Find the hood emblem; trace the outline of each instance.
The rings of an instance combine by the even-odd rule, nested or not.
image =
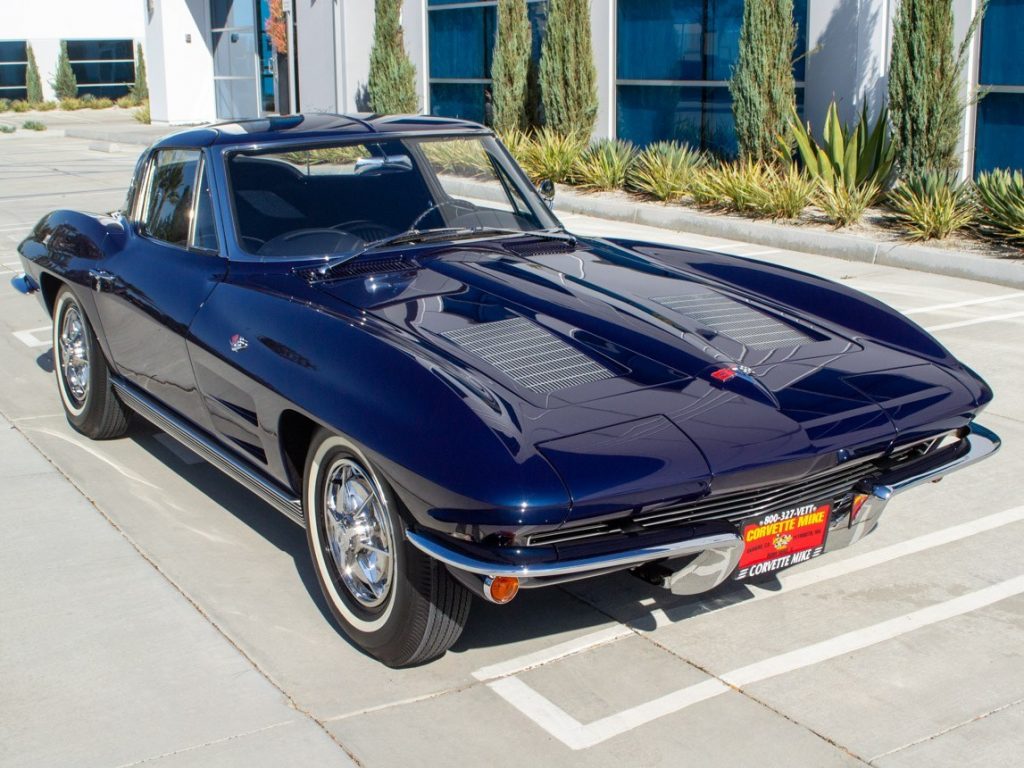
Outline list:
[[[238,352],[247,348],[248,344],[247,340],[239,334],[233,334],[230,339],[230,348],[232,352]]]

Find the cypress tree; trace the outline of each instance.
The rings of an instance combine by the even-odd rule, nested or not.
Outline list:
[[[132,100],[135,104],[141,104],[149,99],[146,68],[143,50],[141,44],[137,44],[136,49],[135,76],[135,82],[130,88]]]
[[[402,28],[399,21],[401,0],[376,0],[374,38],[371,54],[368,87],[370,108],[378,114],[393,114],[414,113],[418,112],[418,99],[415,86],[415,69],[405,50]]]
[[[525,0],[499,0],[497,7],[497,33],[492,62],[492,83],[493,127],[498,133],[506,133],[514,129],[525,130],[529,127],[528,109],[529,91],[528,77],[532,47],[532,36]]]
[[[542,47],[539,75],[542,103],[546,125],[557,133],[563,135],[575,134],[589,137],[595,124],[598,106],[595,67],[592,48],[589,8],[589,0],[550,0],[546,34]]]
[[[979,24],[987,2],[983,0],[958,50],[954,52],[954,20],[951,0],[901,0],[895,17],[888,86],[888,97],[899,171],[903,177],[916,176],[926,172],[956,172],[959,166],[956,151],[966,105],[960,93],[961,76],[966,63],[970,42]]]
[[[26,75],[26,100],[30,103],[39,103],[43,101],[42,84],[38,66],[31,45],[26,45],[27,60]]]
[[[62,41],[54,81],[50,84],[59,100],[68,99],[77,97],[78,87],[76,78],[69,61],[66,42]]]
[[[792,60],[796,45],[796,27],[793,17],[793,0],[745,0],[740,34],[738,58],[732,72],[729,87],[732,97],[735,128],[740,156],[748,160],[762,161],[774,158],[779,136],[784,135],[795,99],[795,83],[792,71]]]

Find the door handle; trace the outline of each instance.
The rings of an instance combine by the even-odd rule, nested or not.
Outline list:
[[[89,270],[89,274],[93,281],[93,287],[98,292],[112,291],[116,278],[112,273],[102,270]]]

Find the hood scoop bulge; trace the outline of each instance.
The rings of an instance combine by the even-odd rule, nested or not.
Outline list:
[[[804,331],[760,309],[710,289],[702,289],[684,295],[653,297],[653,301],[673,311],[695,320],[708,328],[754,350],[771,350],[797,347],[819,340]]]
[[[545,394],[614,377],[613,372],[531,321],[523,318],[512,318],[506,320],[478,323],[467,327],[441,332],[440,335],[494,367],[523,387],[537,393]]]

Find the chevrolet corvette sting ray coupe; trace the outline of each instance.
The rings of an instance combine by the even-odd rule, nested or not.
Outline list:
[[[392,667],[423,662],[443,654],[460,636],[473,597],[507,604],[519,591],[624,570],[680,595],[696,595],[730,581],[771,579],[779,570],[855,542],[873,529],[892,495],[980,460],[998,449],[999,438],[973,420],[993,396],[985,382],[912,321],[868,296],[813,275],[730,255],[621,239],[573,236],[551,212],[551,183],[535,188],[490,131],[474,123],[419,116],[315,115],[253,120],[187,130],[161,139],[141,156],[122,209],[103,215],[58,209],[43,218],[19,247],[24,270],[14,286],[37,295],[52,318],[55,378],[70,425],[93,439],[123,435],[132,412],[148,419],[305,528],[319,585],[340,627],[365,651]]]

